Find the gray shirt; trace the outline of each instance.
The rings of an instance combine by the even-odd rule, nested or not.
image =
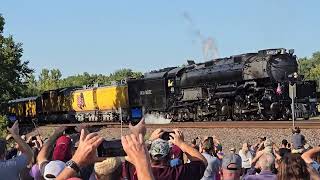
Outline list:
[[[26,155],[22,154],[21,155],[11,159],[7,160],[1,160],[0,163],[0,179],[11,180],[16,180],[20,179],[19,177],[19,173],[25,168],[27,167],[27,159]]]
[[[206,158],[206,159],[208,163],[208,165],[201,180],[215,180],[216,178],[217,173],[218,173],[221,166],[221,163],[219,159],[205,152],[201,154]]]
[[[292,136],[292,145],[294,149],[302,149],[304,145],[305,138],[302,134],[294,133]]]

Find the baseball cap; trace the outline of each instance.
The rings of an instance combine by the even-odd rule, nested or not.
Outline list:
[[[56,145],[53,152],[53,160],[59,160],[65,162],[66,162],[72,158],[71,149],[71,140],[68,136],[62,135],[64,136],[60,136],[56,141]]]
[[[114,172],[121,164],[121,159],[118,157],[109,157],[111,158],[106,158],[104,161],[100,162],[96,162],[94,165],[94,169],[95,173],[99,176],[97,177],[106,176],[107,176]]]
[[[59,160],[54,160],[56,161],[51,161],[45,166],[44,171],[44,179],[49,180],[53,180],[62,172],[65,167],[66,166],[64,162]]]
[[[181,157],[183,152],[182,151],[179,147],[173,144],[170,151],[171,157],[173,154],[174,158],[180,158]]]
[[[161,139],[158,139],[154,140],[151,144],[151,146],[149,152],[152,158],[152,159],[157,160],[161,160],[166,157],[169,153],[170,149],[168,141],[166,141]]]
[[[240,170],[242,166],[242,160],[240,156],[238,154],[230,153],[231,154],[227,154],[223,157],[222,162],[222,167],[223,169],[234,170]]]

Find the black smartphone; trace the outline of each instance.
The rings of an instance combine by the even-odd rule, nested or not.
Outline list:
[[[170,133],[176,133],[173,131],[168,131],[164,132],[161,136],[161,140],[162,139],[167,141],[171,139],[169,138],[173,136],[170,136]]]
[[[68,135],[72,134],[76,134],[79,133],[75,130],[75,126],[68,126],[65,131],[65,134],[69,134]]]
[[[142,109],[141,107],[135,107],[131,108],[131,116],[130,121],[132,125],[137,125],[141,120],[143,116]]]
[[[126,156],[126,154],[122,146],[121,140],[117,139],[118,140],[111,140],[109,141],[105,140],[101,143],[97,149],[98,153],[98,157],[117,157]]]

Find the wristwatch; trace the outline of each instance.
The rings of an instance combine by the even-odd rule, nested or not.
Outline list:
[[[76,171],[77,174],[80,170],[79,166],[78,166],[74,161],[70,160],[66,162],[66,167],[71,168],[75,171]]]

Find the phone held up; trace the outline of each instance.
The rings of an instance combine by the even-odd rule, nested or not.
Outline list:
[[[126,154],[124,150],[122,145],[121,140],[117,139],[115,140],[111,140],[109,141],[105,140],[101,143],[97,149],[98,153],[98,157],[117,157],[126,156]]]

